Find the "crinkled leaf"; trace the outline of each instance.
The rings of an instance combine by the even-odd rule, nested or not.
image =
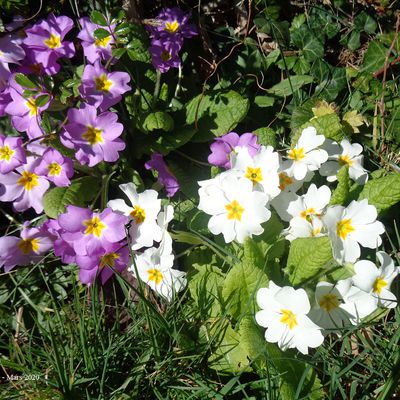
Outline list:
[[[159,130],[167,132],[171,132],[174,128],[174,121],[172,117],[168,113],[161,111],[156,111],[148,114],[143,122],[143,128],[146,132],[150,133],[154,131]]]
[[[325,268],[332,259],[332,251],[330,241],[328,237],[311,237],[309,238],[299,238],[292,241],[290,246],[286,269],[285,272],[289,280],[292,285],[301,285],[309,280],[316,279],[318,274]]]
[[[193,141],[198,142],[206,141],[211,139],[215,136],[220,136],[230,131],[235,128],[237,124],[243,120],[247,114],[249,107],[249,100],[244,98],[237,92],[231,90],[229,91],[212,91],[204,95],[198,95],[187,104],[186,109],[186,122],[189,124],[195,124],[197,120],[198,133],[194,136]]]
[[[262,145],[267,146],[269,145],[275,148],[277,144],[276,132],[273,129],[269,128],[259,128],[252,132],[257,135],[257,142]]]
[[[338,183],[336,189],[332,193],[331,199],[330,201],[330,205],[345,205],[349,196],[350,187],[351,185],[348,168],[347,166],[342,166],[338,173],[337,177],[338,179]]]
[[[56,187],[46,192],[43,198],[43,204],[46,215],[51,218],[57,218],[59,214],[65,212],[65,206],[70,205],[84,206],[86,202],[88,202],[94,198],[98,191],[99,187],[99,180],[93,177],[83,177],[73,180],[69,187]]]
[[[400,201],[400,174],[396,173],[381,178],[375,179],[370,180],[365,184],[363,189],[360,194],[358,200],[367,199],[369,204],[374,205],[379,213],[388,209],[395,204]]]

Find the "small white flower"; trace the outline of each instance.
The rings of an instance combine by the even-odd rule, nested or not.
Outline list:
[[[321,219],[316,217],[308,220],[304,218],[300,217],[295,217],[290,220],[290,224],[288,228],[284,232],[287,240],[292,241],[297,238],[312,237],[318,237],[325,236],[323,223]]]
[[[157,218],[157,223],[160,228],[162,233],[161,236],[160,248],[161,253],[168,254],[172,254],[172,238],[168,231],[168,226],[169,222],[173,219],[174,213],[174,209],[172,205],[165,205],[163,209],[159,214]]]
[[[178,270],[173,269],[174,257],[172,254],[165,252],[165,248],[161,242],[160,247],[156,248],[152,247],[147,249],[141,254],[137,255],[135,258],[136,265],[140,279],[148,285],[152,290],[166,298],[169,302],[172,298],[174,293],[181,291],[186,285],[186,273]],[[136,272],[133,264],[129,268],[136,278]]]
[[[113,210],[129,217],[131,221],[131,226],[129,232],[132,243],[132,249],[135,250],[145,247],[152,247],[153,241],[160,242],[162,234],[161,228],[157,224],[156,219],[161,207],[161,202],[155,190],[146,190],[138,195],[135,185],[131,183],[119,185],[121,190],[125,193],[132,205],[128,206],[123,199],[110,200],[108,204]]]
[[[373,205],[369,205],[367,199],[359,201],[352,201],[348,207],[338,206],[328,207],[325,216],[323,216],[323,221],[328,230],[328,234],[331,240],[334,258],[340,263],[350,262],[354,262],[360,257],[360,245],[367,248],[376,249],[382,242],[380,235],[385,231],[383,224],[376,220],[377,216],[377,210]]]
[[[356,143],[352,144],[346,139],[343,139],[340,144],[340,148],[335,142],[328,143],[326,148],[329,154],[329,159],[333,161],[328,161],[322,165],[319,171],[322,176],[327,176],[327,180],[330,182],[337,180],[337,174],[342,166],[347,165],[349,168],[349,177],[359,184],[365,184],[368,179],[368,172],[363,167],[363,155],[361,155],[363,148],[360,144]]]
[[[390,291],[390,285],[399,273],[399,267],[395,267],[394,263],[390,256],[384,252],[377,252],[377,257],[382,267],[378,268],[372,261],[362,260],[354,264],[354,268],[355,274],[352,278],[355,286],[367,293],[374,299],[376,306],[381,306],[387,308],[394,308],[397,304],[396,296]]]
[[[295,290],[293,287],[285,287],[281,288],[270,281],[268,288],[262,288],[257,291],[257,302],[261,310],[255,314],[256,321],[259,325],[266,328],[265,337],[268,342],[275,343],[283,350],[290,348],[297,348],[302,354],[308,354],[308,347],[314,348],[320,346],[324,339],[320,327],[313,323],[307,315],[310,310],[310,304],[306,292],[302,289]]]
[[[240,172],[238,176],[248,178],[253,184],[253,188],[261,191],[268,195],[269,199],[276,197],[281,191],[279,187],[280,184],[278,172],[280,162],[278,153],[274,152],[272,146],[261,146],[259,151],[253,158],[249,153],[247,147],[236,147],[235,150],[231,157],[232,170],[236,170]]]
[[[317,324],[327,330],[333,331],[339,335],[341,329],[347,327],[351,324],[355,325],[364,317],[370,314],[375,308],[369,301],[365,302],[367,296],[363,296],[359,289],[352,286],[352,278],[338,281],[336,285],[326,282],[318,282],[315,293],[316,304],[310,313],[310,318]]]
[[[209,231],[215,235],[222,233],[226,243],[232,242],[236,238],[241,244],[246,237],[253,235],[260,235],[263,231],[261,224],[270,218],[271,213],[266,207],[267,197],[263,192],[253,191],[253,183],[246,178],[238,178],[234,175],[230,174],[226,174],[222,177],[216,178],[214,180],[203,182],[199,182],[200,187],[199,192],[200,202],[198,208],[211,216],[208,225]]]
[[[319,147],[324,143],[325,139],[324,135],[317,135],[316,129],[313,127],[308,127],[302,131],[301,135],[296,145],[287,152],[287,156],[291,163],[289,169],[293,174],[294,178],[297,180],[301,180],[305,178],[308,171],[314,171],[319,169],[322,163],[326,162],[328,158],[328,153]]]

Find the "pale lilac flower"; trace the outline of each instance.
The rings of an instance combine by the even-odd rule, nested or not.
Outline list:
[[[9,92],[10,90],[8,86],[7,88],[2,91],[0,91],[0,117],[2,117],[6,114],[5,110],[8,105],[12,100],[12,99]]]
[[[119,102],[122,98],[122,94],[132,89],[129,85],[130,77],[128,73],[124,72],[108,72],[101,64],[98,60],[94,65],[86,65],[82,78],[82,83],[79,89],[85,100],[90,104],[100,108],[100,111],[104,111]]]
[[[54,75],[60,70],[60,66],[57,62],[58,59],[62,57],[72,58],[75,53],[75,49],[73,43],[68,41],[64,41],[65,36],[73,27],[73,20],[66,16],[62,16],[56,17],[53,13],[48,16],[47,20],[43,20],[39,23],[35,24],[31,28],[26,30],[27,37],[23,40],[24,45],[31,49],[36,63],[42,64],[45,72],[50,75]]]
[[[8,35],[0,38],[0,91],[2,91],[6,88],[8,84],[8,80],[11,74],[9,64],[18,64],[25,57],[25,53],[23,49],[19,45],[15,43],[11,35]]]
[[[39,215],[43,210],[42,197],[49,187],[49,183],[47,179],[37,175],[34,171],[38,163],[38,159],[34,157],[27,157],[27,163],[21,166],[16,169],[17,172],[12,172],[0,176],[0,181],[3,186],[3,189],[0,188],[0,201],[12,201],[14,210],[18,212],[22,212],[32,207]]]
[[[0,134],[0,174],[6,174],[12,171],[16,168],[26,163],[26,157],[25,152],[22,146],[22,138],[20,137],[5,136]]]
[[[70,179],[73,175],[74,172],[73,167],[73,163],[71,159],[62,155],[61,153],[54,149],[48,148],[44,153],[40,162],[35,171],[38,175],[46,177],[49,181],[53,182],[57,186],[68,186],[71,184]]]
[[[115,30],[115,24],[113,24],[109,27],[102,27],[96,24],[92,23],[88,17],[84,17],[80,19],[80,23],[82,27],[82,29],[77,36],[82,42],[81,42],[85,56],[90,63],[93,64],[99,59],[106,60],[110,59],[112,56],[112,46],[116,43],[111,33]],[[105,29],[110,32],[110,35],[104,38],[100,39],[96,39],[94,35],[95,30],[99,28]]]
[[[127,217],[113,212],[110,208],[104,209],[101,213],[93,212],[89,209],[69,205],[66,212],[58,217],[58,222],[60,226],[65,232],[60,235],[62,239],[72,243],[74,250],[77,255],[85,255],[97,251],[106,243],[115,243],[120,241],[126,237],[125,229],[125,225],[128,221]]]
[[[122,272],[127,267],[130,256],[128,246],[126,241],[123,242],[113,243],[104,242],[102,247],[93,252],[83,255],[77,255],[76,259],[76,263],[79,267],[79,278],[81,283],[89,285],[93,283],[98,275],[103,286],[111,277],[115,271]]]
[[[150,160],[145,163],[145,168],[149,170],[150,169],[156,170],[158,174],[158,179],[161,184],[165,187],[168,197],[174,196],[177,191],[179,191],[180,187],[179,183],[175,176],[172,174],[164,160],[162,155],[159,153],[153,153]]]
[[[234,149],[238,146],[247,148],[250,156],[254,156],[259,150],[260,146],[257,142],[257,136],[252,133],[245,133],[239,136],[236,132],[230,132],[222,136],[215,138],[213,143],[210,145],[211,153],[208,158],[208,162],[213,165],[221,167],[227,169],[231,168],[231,163],[230,156]]]
[[[39,262],[43,255],[47,253],[52,248],[53,242],[51,235],[44,228],[29,228],[29,223],[25,221],[21,232],[20,237],[12,236],[8,236],[0,237],[0,268],[4,267],[5,272],[8,272],[16,266],[24,266],[34,262]]]
[[[157,69],[159,69],[161,73],[165,73],[171,68],[179,68],[181,62],[178,54],[180,49],[180,47],[178,43],[171,41],[167,41],[153,40],[151,45],[149,49],[152,59],[153,66]]]
[[[61,140],[66,147],[75,149],[77,151],[75,155],[78,161],[82,164],[87,164],[91,167],[103,160],[109,162],[114,162],[118,160],[119,156],[119,152],[125,148],[125,143],[119,137],[122,133],[123,129],[123,125],[117,122],[118,117],[116,113],[110,112],[104,112],[97,116],[97,111],[96,107],[86,104],[80,109],[69,109],[68,116],[69,123],[65,125],[65,132],[62,133]]]

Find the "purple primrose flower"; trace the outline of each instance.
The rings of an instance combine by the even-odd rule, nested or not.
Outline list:
[[[64,41],[65,36],[73,27],[73,20],[66,16],[62,16],[56,17],[53,13],[48,16],[47,20],[43,20],[25,31],[27,36],[22,43],[32,51],[35,62],[42,65],[45,72],[50,75],[54,75],[60,70],[60,66],[57,62],[58,59],[62,57],[72,58],[75,53],[75,49],[73,43],[68,41]]]
[[[13,201],[13,209],[18,212],[22,212],[32,207],[39,215],[43,210],[42,197],[49,187],[49,181],[33,172],[38,164],[38,159],[32,156],[27,158],[27,163],[15,169],[18,172],[11,172],[0,176],[0,201]]]
[[[149,170],[150,169],[156,170],[158,173],[158,179],[161,184],[165,187],[168,197],[174,196],[176,192],[180,189],[179,183],[176,178],[169,170],[167,165],[164,160],[162,155],[159,153],[153,153],[150,160],[145,163],[145,168]]]
[[[159,69],[161,73],[165,73],[171,68],[179,68],[181,63],[180,59],[178,55],[180,48],[179,44],[177,42],[169,41],[153,40],[150,48],[149,49],[152,58],[152,62],[155,68]]]
[[[55,149],[49,148],[43,153],[41,160],[39,164],[35,169],[35,173],[46,178],[57,186],[68,186],[71,184],[70,179],[74,173],[72,160],[64,156]]]
[[[129,74],[125,72],[108,72],[101,64],[99,60],[93,65],[86,65],[82,78],[82,83],[79,89],[82,95],[88,103],[100,108],[100,111],[104,111],[119,102],[122,98],[122,94],[130,90],[131,88],[128,84],[130,80]]]
[[[0,237],[0,268],[3,267],[6,273],[16,266],[24,266],[34,262],[40,261],[41,257],[45,254],[52,248],[53,242],[51,235],[43,227],[39,228],[29,228],[29,223],[25,222],[21,231],[20,237],[12,236],[8,236]]]
[[[246,147],[248,150],[250,155],[253,156],[258,152],[260,146],[257,142],[257,136],[252,133],[245,133],[239,136],[236,132],[231,132],[219,137],[215,138],[214,142],[210,145],[211,153],[208,158],[208,162],[213,165],[227,169],[231,167],[230,155],[236,146]]]
[[[104,112],[97,116],[97,107],[85,104],[81,109],[69,109],[68,116],[69,123],[65,125],[65,132],[62,133],[61,140],[64,145],[69,148],[73,148],[77,151],[75,155],[78,161],[82,164],[87,164],[91,167],[103,160],[109,162],[115,162],[119,157],[119,152],[125,148],[125,143],[119,137],[123,130],[123,125],[117,122],[118,117],[116,113],[110,112]]]
[[[82,29],[77,36],[82,42],[81,42],[85,56],[90,63],[93,64],[99,59],[103,60],[107,60],[111,58],[112,54],[112,45],[115,44],[115,40],[111,34],[115,28],[115,24],[113,24],[109,27],[102,27],[96,24],[92,23],[88,17],[84,17],[80,19],[80,23],[82,27]],[[94,34],[95,30],[99,28],[105,29],[110,31],[110,35],[104,38],[100,39],[95,39]]]
[[[25,152],[22,146],[22,138],[18,137],[5,136],[0,134],[0,174],[6,174],[12,171],[16,168],[26,163],[26,157]]]

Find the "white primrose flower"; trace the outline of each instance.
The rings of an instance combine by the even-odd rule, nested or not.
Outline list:
[[[257,302],[261,310],[256,313],[255,317],[258,324],[263,327],[267,328],[265,335],[266,342],[274,343],[278,343],[279,348],[283,350],[290,348],[297,348],[302,354],[308,354],[308,347],[315,348],[322,344],[324,337],[321,332],[321,328],[311,321],[307,315],[310,310],[310,304],[306,292],[302,289],[295,290],[293,287],[279,287],[270,280],[268,288],[262,288],[257,291]]]
[[[308,171],[314,171],[319,169],[322,163],[326,162],[328,158],[328,153],[319,147],[324,143],[325,139],[324,135],[317,135],[316,129],[313,127],[308,127],[302,131],[301,135],[296,145],[287,151],[287,157],[291,162],[289,169],[296,180],[301,180],[305,178]]]
[[[280,162],[278,153],[274,152],[272,146],[261,146],[259,152],[253,157],[250,155],[246,147],[236,147],[234,153],[232,153],[231,160],[232,170],[236,170],[240,172],[239,176],[249,179],[253,184],[253,188],[261,191],[268,195],[269,199],[276,197],[281,191],[279,187],[280,184],[278,172]]]
[[[354,264],[354,268],[355,274],[352,279],[355,286],[369,294],[374,301],[376,306],[379,306],[387,308],[394,308],[397,304],[396,296],[390,291],[390,285],[399,273],[399,267],[395,267],[394,263],[390,256],[381,250],[380,252],[377,252],[377,257],[382,267],[378,268],[372,261],[362,260]]]
[[[135,250],[145,247],[149,247],[153,245],[153,241],[160,242],[162,235],[161,229],[157,224],[156,219],[161,207],[161,201],[158,197],[158,193],[154,190],[147,190],[138,194],[134,183],[127,183],[119,186],[129,199],[131,206],[127,205],[123,199],[110,200],[108,204],[114,211],[127,216],[130,218],[131,224],[129,231],[130,237],[132,241],[132,249]]]
[[[325,236],[323,221],[319,218],[311,218],[310,220],[300,217],[295,217],[290,220],[290,223],[288,228],[284,230],[284,234],[287,240],[292,241],[297,238],[312,237],[318,237]]]
[[[326,148],[329,154],[329,161],[328,161],[322,165],[319,171],[322,176],[327,176],[327,180],[330,182],[337,180],[337,174],[340,168],[345,165],[348,165],[349,169],[349,177],[353,180],[360,184],[365,184],[368,179],[368,172],[363,167],[363,155],[361,155],[363,148],[360,144],[356,143],[352,144],[346,139],[343,139],[340,144],[340,148],[335,142],[328,143]]]
[[[140,279],[148,285],[151,289],[165,298],[169,301],[173,298],[173,294],[183,290],[187,282],[185,272],[173,269],[174,257],[171,253],[165,252],[166,248],[161,241],[159,248],[152,247],[147,249],[142,253],[135,256],[135,261],[139,276]],[[134,265],[130,265],[129,270],[137,277]]]
[[[350,279],[341,280],[334,284],[327,282],[319,282],[316,287],[315,294],[316,304],[311,311],[309,316],[314,322],[328,331],[332,331],[340,336],[340,329],[350,326],[350,324],[356,325],[360,320],[374,311],[375,307],[360,290],[352,286],[352,279]],[[327,335],[329,332],[325,332]]]
[[[376,249],[382,242],[380,235],[384,233],[384,225],[380,222],[376,220],[377,216],[377,210],[373,205],[369,205],[367,199],[359,201],[352,201],[347,208],[339,205],[337,206],[328,207],[326,213],[323,217],[323,221],[328,230],[328,234],[331,240],[334,258],[341,264],[347,262],[354,263],[360,256],[360,245],[367,248]]]
[[[271,217],[271,213],[266,207],[268,198],[266,194],[258,191],[253,191],[253,184],[248,178],[238,178],[233,174],[227,174],[210,181],[199,182],[200,187],[199,192],[200,201],[198,208],[207,214],[212,215],[208,223],[208,228],[213,235],[223,234],[225,242],[228,243],[236,239],[242,244],[245,238],[253,235],[258,235],[263,232],[262,223],[266,221]]]
[[[157,223],[162,232],[161,236],[161,240],[160,244],[161,252],[165,254],[172,254],[172,238],[168,231],[168,226],[169,222],[173,219],[174,213],[174,209],[172,205],[165,205],[163,209],[159,214],[157,218]]]

